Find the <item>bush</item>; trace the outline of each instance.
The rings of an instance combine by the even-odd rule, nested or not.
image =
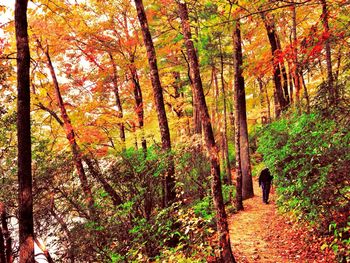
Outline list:
[[[344,228],[348,224],[347,212],[350,208],[349,201],[349,181],[348,177],[350,166],[350,154],[349,150],[350,140],[350,131],[348,127],[340,125],[332,119],[326,119],[320,114],[315,113],[296,116],[289,119],[281,119],[265,127],[260,133],[261,135],[258,142],[258,150],[264,157],[264,161],[273,173],[277,187],[278,203],[282,210],[292,212],[297,218],[307,221],[321,233],[328,233],[330,224],[335,224],[338,230]],[[345,240],[349,236],[344,234],[340,239]],[[341,240],[339,246],[344,245]],[[334,240],[340,238],[334,236]]]

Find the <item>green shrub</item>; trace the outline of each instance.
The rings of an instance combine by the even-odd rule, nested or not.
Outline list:
[[[341,125],[334,120],[325,118],[320,114],[314,114],[293,115],[290,119],[281,119],[265,127],[260,133],[258,144],[258,150],[264,157],[264,161],[273,173],[278,195],[277,203],[282,210],[294,213],[297,218],[307,221],[322,233],[327,233],[331,222],[335,223],[338,229],[344,228],[349,220],[346,216],[346,211],[350,210],[349,199],[349,185],[350,153],[349,149],[350,141],[350,131],[348,127]]]

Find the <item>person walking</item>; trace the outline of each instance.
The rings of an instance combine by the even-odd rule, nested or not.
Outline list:
[[[270,203],[268,202],[270,190],[271,184],[273,177],[270,172],[268,168],[264,168],[261,172],[259,178],[259,188],[261,185],[262,189],[263,197],[263,202],[266,204]]]

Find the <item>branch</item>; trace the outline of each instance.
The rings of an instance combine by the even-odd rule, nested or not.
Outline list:
[[[63,121],[61,120],[57,114],[57,113],[43,105],[40,101],[38,104],[34,104],[34,105],[39,107],[41,109],[48,112],[52,117],[54,117],[61,127],[65,126],[64,125]]]

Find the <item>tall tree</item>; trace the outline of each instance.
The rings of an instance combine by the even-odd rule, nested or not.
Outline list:
[[[113,71],[112,75],[113,91],[115,95],[116,107],[117,112],[117,116],[119,119],[119,125],[118,123],[119,131],[119,135],[121,140],[122,146],[122,150],[124,151],[126,147],[125,142],[126,138],[125,137],[125,127],[123,119],[123,109],[120,97],[118,79],[117,65],[116,64],[112,54],[110,52],[109,55],[112,65]]]
[[[242,99],[245,103],[245,98],[244,79],[242,73],[242,52],[241,41],[240,24],[238,19],[235,25],[233,36],[234,56],[234,67],[235,71],[234,80],[234,88],[235,122],[235,142],[236,164],[236,206],[237,210],[243,210],[243,180],[241,154],[242,150],[241,143],[242,143],[241,136],[242,129],[241,127],[242,123],[241,118],[243,109],[245,112],[245,107],[242,107]]]
[[[219,34],[219,40],[220,60],[220,71],[221,87],[221,91],[223,98],[223,111],[224,117],[223,115],[224,121],[223,125],[222,138],[223,142],[222,142],[224,157],[225,162],[226,166],[226,174],[227,182],[230,186],[232,184],[231,175],[231,167],[229,159],[228,143],[227,126],[228,126],[227,121],[227,110],[226,91],[224,75],[224,62],[222,46],[221,40],[221,36]],[[216,76],[213,77],[216,78]]]
[[[80,149],[76,141],[76,135],[67,112],[61,93],[59,85],[49,52],[49,47],[44,48],[38,40],[37,43],[44,53],[46,57],[46,63],[50,71],[52,79],[55,92],[56,100],[60,110],[63,122],[61,122],[65,130],[66,136],[68,140],[72,150],[73,158],[76,169],[80,182],[82,186],[86,204],[89,210],[91,218],[95,218],[96,214],[93,195],[83,166],[82,159],[82,154]]]
[[[240,26],[240,22],[238,19],[235,24],[235,27],[233,36],[234,54],[235,80],[235,89],[238,89],[237,94],[238,111],[236,113],[236,119],[238,119],[240,132],[239,135],[240,145],[240,160],[242,176],[242,195],[243,199],[252,198],[254,195],[252,177],[250,163],[249,144],[248,133],[247,120],[246,107],[245,88],[245,84],[243,74],[243,65],[242,44]]]
[[[32,179],[31,164],[32,160],[31,153],[31,138],[30,115],[30,56],[28,36],[27,11],[28,0],[16,0],[15,9],[15,22],[16,34],[17,56],[17,129],[18,151],[18,183],[19,187],[18,191],[19,221],[19,263],[34,263],[34,238],[33,208]]]
[[[220,176],[220,166],[217,146],[215,140],[205,99],[200,72],[198,60],[192,39],[188,14],[187,6],[185,2],[181,2],[177,1],[182,29],[190,67],[190,74],[193,82],[193,86],[198,103],[201,118],[205,141],[209,155],[211,165],[212,185],[211,183],[212,195],[216,212],[217,226],[219,237],[219,244],[221,248],[220,255],[222,262],[235,262],[234,256],[233,256],[230,244],[230,239],[227,220],[227,217],[223,200]]]
[[[163,96],[163,92],[160,80],[157,63],[156,54],[149,28],[147,19],[142,0],[134,0],[135,2],[138,17],[141,27],[144,43],[146,47],[149,66],[150,68],[150,76],[152,84],[153,90],[154,99],[158,116],[158,121],[161,135],[162,145],[162,149],[169,154],[171,153],[171,144],[170,133],[166,114]],[[164,181],[164,200],[163,202],[164,206],[170,205],[174,201],[176,196],[175,189],[175,171],[174,162],[172,158],[170,157],[166,175]]]
[[[297,19],[296,8],[296,4],[297,3],[293,2],[292,9],[292,24],[293,22],[292,28],[293,44],[292,42],[293,52],[293,73],[293,77],[295,89],[295,97],[296,101],[295,102],[297,106],[298,110],[300,107],[300,99],[301,81],[299,69],[298,53],[297,42]]]
[[[286,83],[286,79],[284,82],[283,74],[285,70],[284,66],[279,61],[277,55],[280,48],[280,42],[277,33],[274,18],[269,16],[269,14],[263,11],[261,14],[267,33],[269,41],[271,47],[271,51],[273,59],[273,76],[275,87],[275,114],[278,118],[282,111],[285,110],[289,103],[288,100],[288,88],[282,84]]]
[[[325,44],[326,57],[327,71],[327,79],[328,87],[330,95],[330,100],[333,106],[334,104],[335,106],[338,97],[337,90],[334,84],[334,79],[332,70],[332,66],[331,49],[329,38],[330,34],[330,30],[328,20],[329,15],[328,12],[327,7],[328,9],[327,1],[325,0],[321,0],[322,8],[322,22],[324,30],[324,33],[326,37]]]

